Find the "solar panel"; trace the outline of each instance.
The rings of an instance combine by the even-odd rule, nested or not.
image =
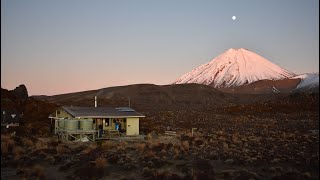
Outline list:
[[[136,111],[128,107],[118,107],[120,108],[115,108],[120,112],[134,112]]]

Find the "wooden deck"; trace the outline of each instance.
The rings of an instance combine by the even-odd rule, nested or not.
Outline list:
[[[88,140],[93,142],[97,140],[103,140],[122,141],[142,141],[145,139],[145,135],[129,136],[126,135],[126,133],[121,133],[117,130],[105,131],[101,138],[98,135],[99,131],[95,130],[58,130],[56,131],[59,139],[63,141],[83,141],[87,139]]]
[[[96,134],[99,132],[95,130],[58,130],[57,133],[59,139],[63,141],[70,141],[68,140],[73,139],[73,141],[81,141],[81,140],[86,138],[91,141],[94,142],[96,139]]]

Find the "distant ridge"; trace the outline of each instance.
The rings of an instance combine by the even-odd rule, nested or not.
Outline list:
[[[301,79],[300,83],[298,85],[294,91],[292,92],[319,92],[319,73],[305,73],[307,74],[303,74],[290,78],[293,79]]]

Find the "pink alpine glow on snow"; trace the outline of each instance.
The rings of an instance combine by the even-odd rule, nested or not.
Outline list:
[[[266,79],[272,80],[276,80],[288,78],[295,76],[295,74],[283,69],[267,60],[259,55],[252,52],[244,48],[236,49],[231,48],[208,63],[202,65],[194,69],[190,72],[185,74],[176,80],[174,84],[194,83],[201,84],[210,85],[218,88],[225,87],[239,86],[245,84],[249,84],[256,81]]]

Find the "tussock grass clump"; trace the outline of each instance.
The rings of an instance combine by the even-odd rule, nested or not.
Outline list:
[[[44,177],[45,173],[44,168],[43,167],[39,165],[35,165],[32,169],[32,174],[37,177]]]
[[[9,139],[7,142],[9,146],[13,148],[14,145],[15,147],[15,141],[13,139]]]
[[[146,177],[153,175],[153,170],[148,167],[144,167],[142,171],[143,175]]]
[[[101,147],[103,143],[103,141],[101,140],[99,140],[96,142],[97,146]]]
[[[194,145],[197,146],[203,145],[204,143],[203,139],[199,138],[201,137],[196,137],[194,140]]]
[[[26,179],[27,177],[31,177],[32,176],[32,172],[31,168],[20,167],[19,169],[18,167],[18,174],[22,175],[21,179]]]
[[[229,149],[229,145],[227,143],[223,142],[223,147],[224,151],[230,150]]]
[[[97,145],[95,144],[90,144],[87,148],[82,151],[83,153],[88,154],[97,148]]]
[[[5,136],[4,139],[1,135],[1,153],[6,154],[11,153],[15,146],[15,144],[14,140],[13,140],[8,136],[3,135]]]
[[[47,156],[45,159],[46,162],[47,160],[50,164],[54,164],[55,162],[55,158],[52,156]]]
[[[180,147],[176,146],[174,146],[172,151],[173,153],[174,158],[177,159],[178,159],[179,156],[181,152],[180,149]]]
[[[32,167],[22,167],[18,168],[18,172],[21,173],[22,177],[20,178],[25,179],[25,178],[28,179],[35,179],[33,178],[37,177],[41,179],[44,178],[45,174],[45,171],[43,167],[39,165],[35,165]]]
[[[15,146],[13,150],[14,158],[15,160],[19,160],[21,157],[25,152],[25,151],[22,147],[18,146]]]
[[[103,142],[101,146],[102,150],[106,150],[104,151],[114,149],[116,147],[114,143],[109,141],[104,141],[106,142]]]
[[[70,151],[65,147],[62,145],[58,145],[56,148],[57,154],[61,155],[66,153]]]
[[[153,139],[152,136],[151,132],[150,134],[149,132],[146,137],[146,140],[150,140],[149,141]]]
[[[157,170],[153,175],[153,176],[149,178],[156,179],[173,179],[177,180],[188,179],[192,179],[192,177],[183,177],[174,172],[167,170]],[[194,179],[196,179],[195,177]]]
[[[1,142],[1,154],[7,154],[9,150],[8,151],[9,147],[8,149],[8,143],[6,142]]]
[[[22,144],[28,147],[32,147],[34,144],[32,140],[27,138],[22,138]]]
[[[145,143],[138,143],[135,145],[137,150],[138,150],[139,153],[143,153],[145,151],[146,145]]]
[[[9,135],[1,134],[1,142],[9,142],[7,141],[11,139],[11,136]]]
[[[119,143],[117,147],[117,150],[125,150],[128,144],[127,142],[123,141]]]
[[[224,135],[224,131],[220,130],[215,133],[220,136]]]
[[[182,141],[181,144],[184,151],[189,151],[189,142],[187,141]]]
[[[156,141],[155,141],[147,146],[149,147],[149,148],[157,152],[160,152],[161,150],[166,148],[166,144],[163,143],[158,141],[157,139]]]
[[[239,134],[240,133],[236,132],[232,135],[232,142],[236,144],[239,143]]]
[[[48,144],[44,142],[40,141],[38,141],[35,145],[36,150],[39,150],[48,149]]]
[[[148,150],[148,152],[147,150],[145,155],[149,157],[155,157],[156,156],[156,152],[152,150]]]
[[[100,169],[106,167],[107,163],[107,160],[105,158],[99,157],[97,158],[96,158],[95,162],[95,166]]]

